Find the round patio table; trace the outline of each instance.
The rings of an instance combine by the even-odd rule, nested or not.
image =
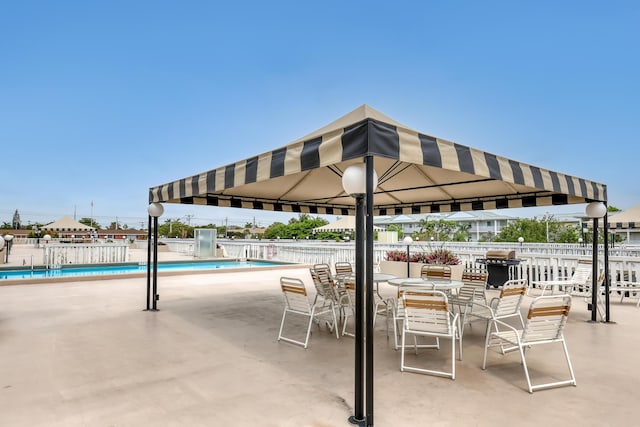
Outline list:
[[[413,286],[420,287],[433,286],[435,290],[448,291],[461,288],[463,286],[463,282],[458,280],[436,280],[432,279],[412,278],[395,278],[387,280],[387,283],[394,286]]]

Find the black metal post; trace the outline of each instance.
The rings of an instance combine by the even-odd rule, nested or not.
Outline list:
[[[606,213],[603,220],[604,232],[605,239],[604,244],[604,275],[605,297],[605,322],[610,322],[610,297],[609,293],[610,289],[609,264],[609,252],[607,239],[608,235],[608,213]],[[613,240],[613,234],[612,237]]]
[[[153,233],[154,237],[153,242],[153,280],[152,303],[152,310],[157,311],[157,302],[158,298],[157,291],[157,271],[158,249],[158,217],[153,217]]]
[[[148,219],[148,232],[147,255],[147,278],[146,301],[146,310],[149,310],[151,305],[150,301],[151,289],[151,270],[152,238],[152,218],[149,214]]]
[[[591,314],[591,322],[597,322],[597,284],[598,274],[598,231],[599,223],[598,218],[593,218],[593,238],[592,261],[592,291]]]
[[[373,320],[374,300],[373,267],[373,210],[374,204],[373,195],[374,185],[373,181],[374,165],[372,156],[365,156],[366,174],[366,196],[365,200],[366,212],[366,225],[365,256],[366,268],[365,277],[366,283],[365,287],[366,291],[366,381],[366,426],[374,426],[374,420],[374,327]]]
[[[411,277],[410,276],[410,246],[411,245],[407,244],[407,278]]]
[[[364,346],[365,342],[363,333],[364,319],[364,298],[365,260],[364,256],[365,234],[365,227],[364,194],[356,194],[355,241],[355,257],[356,289],[355,318],[355,358],[354,393],[355,397],[354,408],[354,415],[349,417],[349,422],[353,424],[361,425],[365,422],[364,413],[365,396],[364,393]]]

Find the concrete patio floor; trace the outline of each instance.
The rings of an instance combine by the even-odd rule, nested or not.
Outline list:
[[[308,350],[276,340],[283,307],[278,279],[283,275],[303,278],[310,293],[314,292],[308,268],[159,277],[160,312],[144,312],[146,279],[120,279],[9,286],[0,286],[0,426],[347,426],[353,403],[353,338],[343,337],[338,340],[325,329],[314,326]],[[637,334],[640,311],[633,303],[612,303],[612,324],[591,324],[584,300],[575,298],[565,335],[579,385],[528,393],[518,355],[490,355],[488,370],[481,370],[483,329],[480,323],[465,332],[463,361],[457,361],[457,380],[399,372],[400,354],[386,338],[384,316],[377,321],[375,340],[375,424],[379,426],[512,426],[547,425],[616,426],[636,424],[640,377],[636,359],[640,346]],[[561,349],[538,347],[527,353],[533,379],[566,375]],[[447,363],[448,345],[439,351],[422,350],[418,360]],[[396,289],[382,284],[381,292],[391,295]]]

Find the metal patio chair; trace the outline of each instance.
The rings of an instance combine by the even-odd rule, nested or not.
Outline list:
[[[402,297],[404,312],[401,346],[401,371],[405,371],[449,377],[455,380],[455,360],[456,352],[455,345],[457,339],[459,346],[459,360],[462,360],[462,341],[458,330],[459,322],[459,315],[451,313],[446,294],[440,291],[425,291],[420,292],[416,291],[403,293]],[[447,338],[451,340],[451,371],[443,371],[407,365],[404,351],[409,347],[413,347],[417,356],[419,348],[440,348],[440,338]],[[435,344],[427,345],[417,345],[418,336],[435,338]],[[414,335],[413,345],[407,343],[407,335]]]
[[[337,319],[333,302],[329,301],[327,305],[320,306],[316,303],[310,303],[304,284],[299,278],[281,277],[280,282],[285,304],[278,337],[278,341],[283,340],[307,348],[312,324],[314,320],[319,324],[321,320],[320,316],[327,315],[331,315],[330,319],[325,322],[330,331],[335,331],[336,337],[339,339]],[[305,340],[301,341],[283,335],[283,331],[287,314],[293,314],[308,317],[308,321]]]
[[[500,353],[504,354],[514,351],[519,351],[528,387],[530,393],[540,389],[570,385],[577,385],[563,333],[571,307],[571,295],[566,295],[541,296],[534,299],[529,309],[526,323],[523,329],[517,329],[499,320],[492,320],[495,330],[486,336],[482,368],[486,369],[487,354],[489,347],[500,347]],[[556,343],[561,344],[569,372],[569,379],[539,384],[532,384],[525,355],[525,351],[535,346]]]

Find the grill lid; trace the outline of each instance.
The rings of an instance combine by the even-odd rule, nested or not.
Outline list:
[[[486,252],[485,257],[488,259],[501,259],[499,260],[515,259],[515,251],[513,250],[490,250]]]

